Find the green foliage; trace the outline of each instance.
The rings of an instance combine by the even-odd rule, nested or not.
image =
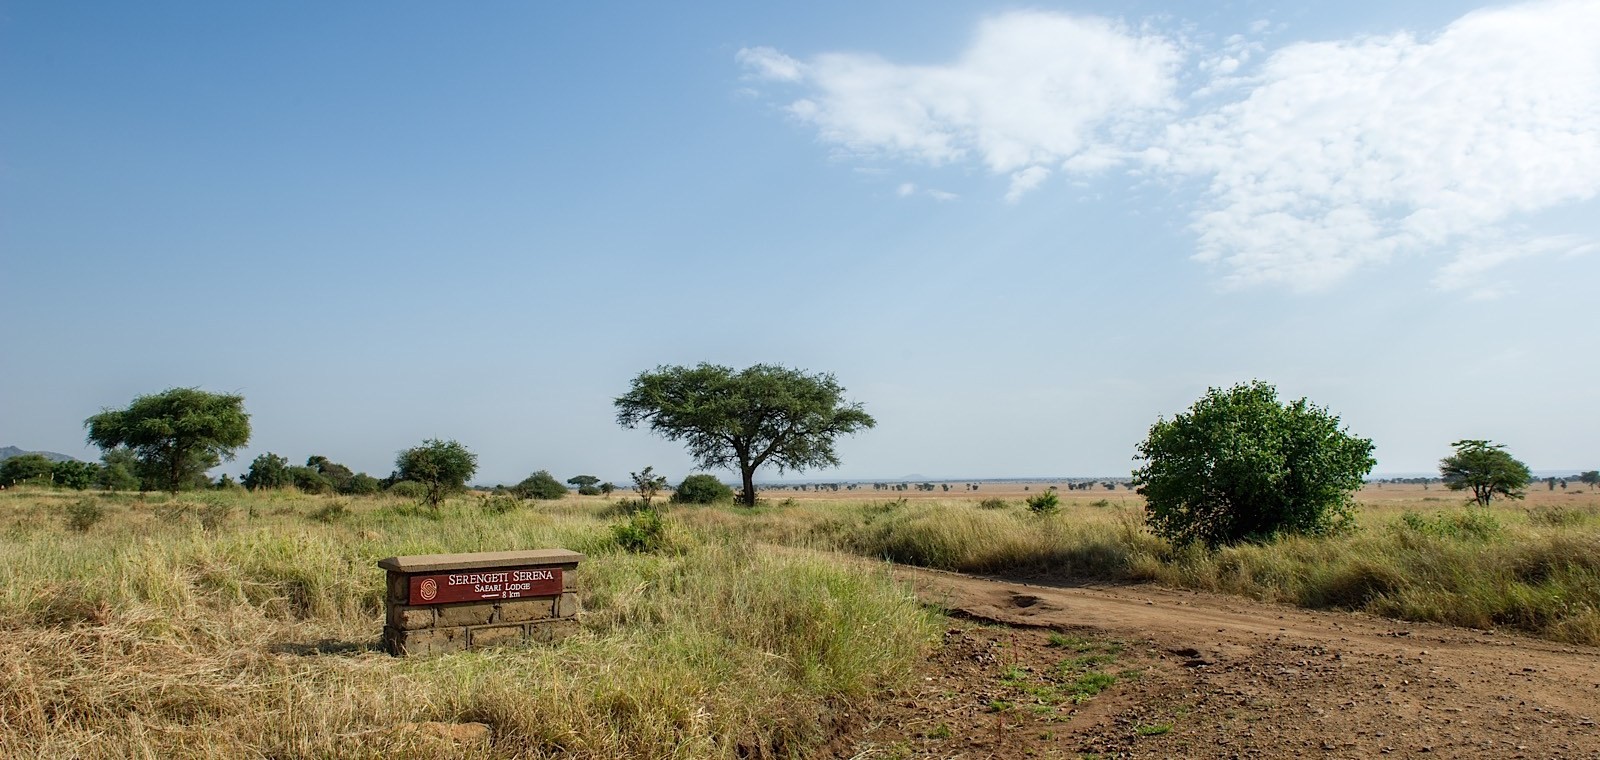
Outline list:
[[[318,455],[308,458],[306,466],[314,469],[328,485],[330,489],[338,493],[345,494],[352,493],[352,483],[357,474],[344,465],[330,461],[327,457]]]
[[[605,482],[600,484],[597,489],[601,495],[610,496],[616,489],[615,483]]]
[[[481,495],[477,500],[479,509],[486,514],[495,515],[507,514],[522,507],[522,499],[512,495]]]
[[[603,491],[597,486],[600,482],[599,478],[589,475],[579,475],[568,479],[567,483],[576,486],[578,494],[587,496],[600,495]]]
[[[1597,484],[1600,484],[1600,470],[1591,470],[1579,474],[1579,480],[1586,485],[1592,490]]]
[[[661,491],[667,487],[667,480],[664,476],[654,475],[653,466],[648,466],[641,471],[630,473],[634,485],[634,489],[640,496],[642,503],[648,508],[653,498]]]
[[[53,468],[53,463],[41,454],[30,453],[10,458],[0,462],[0,486],[8,486],[24,484],[50,485]]]
[[[65,510],[67,526],[73,531],[81,533],[86,532],[106,517],[104,508],[98,500],[90,498],[81,498],[68,505]]]
[[[643,508],[633,513],[627,521],[612,526],[613,537],[618,545],[625,550],[638,553],[646,553],[658,551],[666,546],[666,522],[658,511],[648,508]]]
[[[989,497],[980,501],[977,506],[982,509],[995,510],[999,510],[1008,509],[1011,505],[1010,503],[997,497]]]
[[[287,468],[286,472],[292,484],[300,491],[310,494],[326,494],[334,491],[333,484],[315,468],[308,466],[297,466]]]
[[[1043,516],[1053,514],[1059,510],[1060,502],[1057,492],[1052,489],[1026,499],[1027,508],[1035,514]]]
[[[568,488],[546,470],[540,470],[526,478],[511,489],[518,497],[544,500],[563,499],[569,492]]]
[[[465,489],[466,480],[476,472],[477,456],[458,442],[428,439],[420,446],[400,452],[396,460],[396,468],[400,479],[422,483],[426,490],[423,497],[430,506],[436,509],[447,494]]]
[[[282,488],[291,485],[293,481],[288,471],[288,463],[285,458],[271,452],[267,452],[257,457],[251,464],[241,481],[245,487],[251,491]]]
[[[94,486],[99,476],[100,466],[94,463],[74,460],[67,460],[53,463],[51,473],[51,477],[55,485],[81,491]]]
[[[138,462],[132,451],[124,447],[118,447],[102,453],[102,463],[97,474],[96,486],[106,491],[132,491],[141,489],[141,482],[136,474]]]
[[[231,460],[236,450],[248,442],[251,428],[241,395],[207,393],[196,388],[174,388],[160,393],[138,397],[124,410],[106,410],[85,420],[89,441],[105,450],[126,446],[134,452],[140,464],[141,480],[174,493],[203,481],[209,485],[203,474],[223,460]]]
[[[680,484],[671,496],[671,502],[682,504],[711,504],[721,502],[732,501],[734,497],[734,490],[710,474],[694,474],[686,477]]]
[[[780,366],[759,364],[737,372],[728,367],[703,363],[695,367],[663,366],[635,377],[628,392],[614,401],[618,423],[629,429],[647,421],[652,431],[670,440],[683,441],[701,469],[734,468],[740,471],[743,485],[742,500],[748,507],[756,504],[755,470],[770,463],[780,471],[839,465],[833,442],[838,436],[876,425],[860,404],[843,401],[843,389],[829,373],[812,374]]]
[[[1503,445],[1492,444],[1489,440],[1468,439],[1454,442],[1455,453],[1441,460],[1440,469],[1445,485],[1452,490],[1471,490],[1475,501],[1478,505],[1487,507],[1496,493],[1514,499],[1524,498],[1524,490],[1532,476],[1527,466],[1507,453]]]
[[[383,488],[380,480],[365,473],[357,473],[350,479],[346,493],[354,495],[369,495],[379,493]]]
[[[391,484],[385,491],[389,494],[401,498],[422,499],[427,496],[428,490],[426,485],[419,482],[407,480],[400,480]]]
[[[1144,464],[1132,473],[1147,501],[1147,522],[1153,532],[1179,545],[1199,543],[1212,547],[1282,534],[1323,534],[1350,520],[1353,494],[1374,464],[1372,441],[1347,434],[1337,417],[1303,399],[1282,405],[1273,386],[1257,381],[1224,390],[1212,388],[1186,412],[1154,424],[1136,451]]]
[[[310,513],[308,517],[313,520],[324,523],[332,523],[342,520],[351,514],[346,503],[341,500],[334,500]]]

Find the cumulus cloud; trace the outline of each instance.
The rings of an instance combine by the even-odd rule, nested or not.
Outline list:
[[[740,50],[737,58],[753,76],[804,85],[808,92],[788,105],[789,114],[818,128],[823,139],[852,152],[887,154],[936,165],[973,159],[999,175],[1058,165],[1079,154],[1108,146],[1121,149],[1132,131],[1150,129],[1149,115],[1175,109],[1174,75],[1182,54],[1176,44],[1160,36],[1139,34],[1107,19],[1018,10],[982,21],[968,49],[947,65],[907,65],[865,54],[829,53],[801,62],[766,47]]]
[[[840,150],[933,165],[970,162],[1011,180],[1004,200],[1015,203],[1057,174],[1085,175],[1123,168],[1172,179],[1196,179],[1204,190],[1191,209],[1197,259],[1214,266],[1228,283],[1315,289],[1399,256],[1449,255],[1433,284],[1478,293],[1493,267],[1532,255],[1588,250],[1592,241],[1570,236],[1519,232],[1521,219],[1600,194],[1600,43],[1600,1],[1553,0],[1472,12],[1431,36],[1406,33],[1267,47],[1243,36],[1228,37],[1208,50],[1153,31],[1093,17],[1020,10],[983,20],[966,50],[947,64],[911,66],[860,53],[825,53],[801,61],[770,48],[747,48],[737,55],[752,79],[798,88],[786,110]],[[1269,24],[1257,22],[1252,34],[1272,32]]]
[[[1292,44],[1273,52],[1244,86],[1237,100],[1170,126],[1150,163],[1165,170],[1207,177],[1208,190],[1194,221],[1199,260],[1217,263],[1232,282],[1286,284],[1303,290],[1329,285],[1360,267],[1405,255],[1462,250],[1437,283],[1460,288],[1483,267],[1462,262],[1507,261],[1552,248],[1555,238],[1527,243],[1505,239],[1502,224],[1515,216],[1593,197],[1600,188],[1600,31],[1600,2],[1553,2],[1476,12],[1459,19],[1431,40],[1401,34],[1346,41]],[[1480,252],[1503,247],[1503,256]]]

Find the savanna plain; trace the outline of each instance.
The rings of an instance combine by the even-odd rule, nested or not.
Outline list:
[[[1174,548],[1144,528],[1142,500],[1126,488],[1060,491],[1060,510],[1037,515],[1022,503],[1048,485],[1013,484],[920,494],[767,492],[760,507],[674,505],[640,512],[623,499],[572,496],[547,502],[465,493],[435,510],[395,496],[339,497],[294,492],[88,493],[19,487],[0,493],[0,751],[6,757],[518,758],[1274,757],[1291,756],[1598,757],[1600,742],[1600,493],[1535,485],[1525,499],[1476,508],[1440,486],[1372,484],[1358,492],[1354,524],[1331,536],[1291,537],[1211,551]],[[558,643],[396,659],[381,651],[384,556],[544,547],[579,550],[580,631]]]

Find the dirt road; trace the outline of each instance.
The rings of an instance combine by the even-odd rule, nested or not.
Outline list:
[[[901,744],[917,756],[1283,757],[1301,755],[1347,758],[1389,756],[1573,758],[1600,756],[1600,651],[1511,635],[1389,620],[1359,614],[1307,611],[1224,596],[1140,585],[1067,587],[1009,582],[913,568],[898,569],[926,601],[943,605],[957,616],[1004,625],[951,627],[941,676],[924,676],[929,690],[904,702],[944,711],[943,725],[985,725],[983,730],[932,741],[956,729],[901,731]],[[1049,638],[1051,630],[1124,642],[1115,651],[1140,675],[1063,716],[999,708],[999,727],[991,729],[981,702],[965,714],[958,690],[982,690],[983,660],[1000,656],[1014,686],[1028,672],[1045,673],[1060,656],[1061,635]],[[970,663],[964,684],[940,682]],[[887,720],[912,726],[915,717],[907,713]],[[1006,731],[1007,714],[1024,730]]]

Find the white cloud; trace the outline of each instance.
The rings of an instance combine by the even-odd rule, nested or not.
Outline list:
[[[758,78],[801,88],[786,110],[843,151],[935,165],[969,161],[1011,179],[1004,200],[1014,202],[1056,173],[1084,177],[1122,167],[1148,175],[1197,179],[1205,190],[1191,211],[1197,259],[1216,268],[1227,283],[1314,289],[1335,283],[1355,271],[1403,256],[1451,256],[1434,278],[1437,287],[1487,293],[1481,282],[1501,263],[1544,253],[1580,250],[1590,241],[1548,232],[1520,233],[1521,223],[1536,213],[1590,200],[1600,193],[1600,7],[1598,0],[1554,0],[1473,12],[1431,37],[1406,33],[1284,45],[1272,51],[1245,36],[1228,37],[1210,51],[1103,19],[1033,11],[1010,12],[984,20],[967,49],[947,65],[906,65],[865,54],[828,53],[800,61],[769,48],[742,49],[738,60]],[[1271,24],[1256,23],[1253,34],[1275,31]]]
[[[900,197],[907,197],[915,194],[917,187],[914,183],[907,182],[899,185],[897,189],[897,195]]]
[[[1031,166],[1012,174],[1009,188],[1005,198],[1007,202],[1015,203],[1025,194],[1041,185],[1051,174],[1050,170],[1040,166]]]
[[[1195,217],[1199,260],[1218,263],[1228,280],[1240,284],[1277,283],[1307,290],[1331,284],[1359,267],[1399,256],[1460,248],[1464,253],[1439,276],[1446,287],[1485,262],[1511,260],[1549,243],[1505,241],[1502,223],[1517,215],[1593,197],[1600,188],[1600,30],[1600,2],[1554,2],[1475,12],[1457,21],[1430,41],[1403,34],[1336,42],[1292,44],[1273,53],[1251,79],[1241,99],[1170,127],[1159,154],[1147,154],[1159,168],[1208,177],[1208,193]],[[1499,255],[1470,252],[1502,245]]]
[[[740,50],[739,61],[762,78],[803,83],[809,92],[788,105],[792,116],[816,126],[824,139],[850,152],[887,154],[935,165],[974,158],[997,175],[1057,166],[1082,153],[1121,150],[1133,131],[1151,129],[1150,113],[1167,113],[1176,107],[1174,74],[1182,56],[1176,44],[1160,36],[1137,34],[1109,20],[1020,10],[983,20],[969,47],[950,65],[906,65],[863,54],[827,53],[802,63],[767,47]]]
[[[761,79],[782,82],[797,82],[803,78],[803,66],[796,60],[770,47],[743,48],[736,53],[736,60],[752,71],[752,76]]]

